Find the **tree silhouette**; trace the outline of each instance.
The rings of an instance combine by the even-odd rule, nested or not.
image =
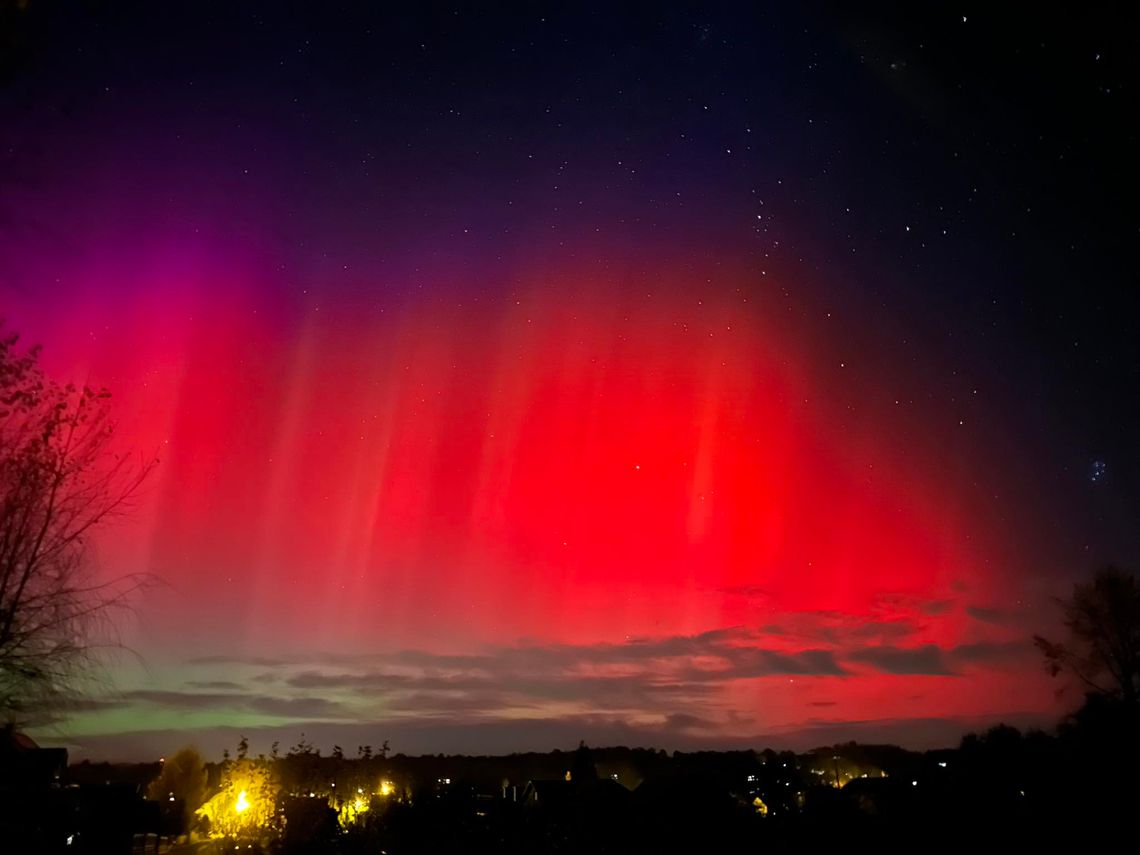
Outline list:
[[[0,715],[25,722],[31,713],[44,714],[71,697],[105,645],[114,644],[112,611],[127,604],[131,594],[150,580],[136,575],[100,582],[92,571],[88,540],[97,527],[124,510],[154,463],[137,463],[111,450],[113,427],[106,390],[59,384],[47,378],[40,367],[38,347],[20,351],[16,334],[0,334]]]
[[[1128,709],[1135,710],[1140,693],[1140,588],[1134,575],[1111,566],[1098,572],[1090,583],[1077,583],[1070,598],[1061,602],[1069,638],[1063,642],[1056,642],[1037,635],[1033,640],[1045,657],[1047,669],[1054,676],[1069,671],[1082,682],[1088,691],[1118,700]]]
[[[205,801],[207,790],[207,772],[204,761],[197,750],[191,747],[187,747],[180,750],[164,761],[160,774],[150,785],[148,789],[149,798],[162,801],[173,798],[181,801],[184,814],[183,820],[188,824],[190,820]]]

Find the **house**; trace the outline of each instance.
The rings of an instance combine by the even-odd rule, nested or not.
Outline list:
[[[63,748],[40,748],[32,738],[9,725],[0,730],[0,791],[15,790],[43,789],[57,786],[67,768],[68,752]]]

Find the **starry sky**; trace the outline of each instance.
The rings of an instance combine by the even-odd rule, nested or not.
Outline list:
[[[902,4],[467,4],[32,2],[0,5],[0,316],[28,342],[41,342],[48,372],[110,387],[123,448],[162,460],[128,516],[102,532],[92,556],[101,575],[148,571],[159,579],[120,628],[126,647],[91,694],[40,734],[79,757],[150,758],[192,741],[213,754],[247,734],[255,751],[305,735],[325,747],[391,741],[394,751],[491,752],[620,743],[667,747],[806,747],[845,738],[940,746],[994,722],[1048,726],[1079,699],[1048,679],[1028,639],[1057,625],[1054,597],[1104,563],[1140,564],[1136,308],[1136,15],[1090,4],[1065,14],[970,3]]]

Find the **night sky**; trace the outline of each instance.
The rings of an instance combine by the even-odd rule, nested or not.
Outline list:
[[[111,388],[122,448],[162,459],[129,515],[103,532],[94,554],[103,575],[149,571],[161,579],[121,627],[127,647],[83,705],[40,735],[82,757],[151,758],[191,741],[213,754],[247,734],[255,752],[306,735],[322,747],[391,741],[393,750],[489,752],[620,743],[667,747],[802,747],[850,738],[920,746],[954,744],[965,730],[998,722],[1049,726],[1080,697],[1056,692],[1028,639],[1057,625],[1056,596],[1106,562],[1140,566],[1140,340],[1137,323],[1137,13],[1007,7],[998,18],[992,4],[672,4],[393,8],[365,3],[4,3],[0,61],[0,316],[29,343],[40,342],[49,373]]]

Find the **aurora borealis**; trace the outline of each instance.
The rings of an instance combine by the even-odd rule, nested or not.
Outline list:
[[[123,449],[162,460],[129,516],[105,531],[95,550],[102,573],[150,571],[163,581],[137,605],[109,683],[51,731],[83,756],[147,757],[192,740],[212,750],[247,733],[258,751],[304,732],[321,743],[381,743],[409,752],[523,750],[586,740],[671,746],[802,745],[859,737],[922,745],[952,741],[977,722],[1051,723],[1063,708],[1028,639],[1056,621],[1049,597],[1100,561],[1137,555],[1126,430],[1133,412],[1106,409],[1128,372],[1063,362],[1061,342],[1100,329],[1102,350],[1115,346],[1113,323],[1075,311],[1054,330],[1050,286],[1093,262],[1062,255],[1058,213],[1024,175],[1000,173],[1008,151],[982,142],[985,124],[957,128],[984,67],[965,70],[964,96],[897,30],[847,19],[829,7],[693,15],[674,10],[389,11],[268,4],[65,12],[30,4],[30,57],[0,84],[5,155],[0,312],[60,378],[91,378],[113,390]],[[943,49],[991,44],[1004,22],[929,13]],[[1036,135],[1031,106],[993,136]],[[1048,197],[1067,205],[1064,172]],[[1094,462],[1114,477],[1089,481]],[[1082,253],[1106,257],[1081,236]]]

